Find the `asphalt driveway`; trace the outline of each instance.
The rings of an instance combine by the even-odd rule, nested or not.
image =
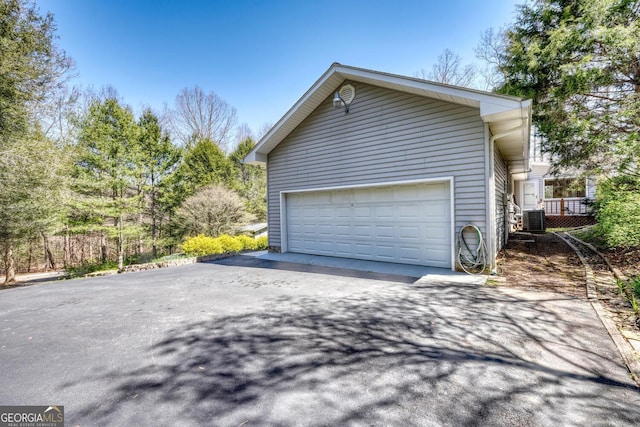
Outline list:
[[[640,392],[631,380],[608,334],[586,300],[455,282],[455,277],[413,282],[406,278],[316,268],[312,273],[299,266],[236,257],[227,260],[123,275],[44,284],[0,291],[0,404],[64,405],[67,425],[210,425],[231,426],[412,425],[581,426],[640,425]]]

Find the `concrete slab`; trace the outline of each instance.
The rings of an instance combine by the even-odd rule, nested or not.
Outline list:
[[[270,253],[266,251],[258,251],[242,254],[268,261],[282,262],[318,266],[341,269],[362,271],[417,278],[421,284],[436,283],[454,283],[480,285],[486,282],[486,276],[475,276],[464,273],[452,271],[448,269],[406,264],[390,263],[334,257],[293,253]]]

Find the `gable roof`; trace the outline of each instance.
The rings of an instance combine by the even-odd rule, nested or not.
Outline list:
[[[259,164],[266,163],[267,155],[315,110],[327,97],[332,95],[345,80],[353,81],[476,108],[480,110],[480,117],[487,124],[503,156],[509,165],[513,173],[525,172],[528,168],[530,125],[531,121],[531,101],[514,97],[438,83],[420,79],[343,65],[335,62],[261,139],[243,161],[250,164]]]

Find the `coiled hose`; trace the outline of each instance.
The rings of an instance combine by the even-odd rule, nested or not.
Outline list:
[[[487,250],[485,241],[479,228],[472,224],[467,224],[460,229],[457,242],[457,262],[466,273],[471,274],[480,274],[485,271],[487,264]],[[470,242],[473,236],[474,242]],[[475,244],[475,248],[470,247]]]

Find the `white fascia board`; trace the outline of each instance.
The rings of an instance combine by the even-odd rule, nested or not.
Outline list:
[[[528,119],[531,115],[531,100],[513,101],[500,99],[497,103],[495,98],[493,101],[488,99],[480,103],[480,115],[483,121],[487,123],[517,119]]]
[[[278,135],[286,124],[291,124],[288,126],[294,128],[306,118],[307,114],[301,113],[301,108],[307,104],[312,103],[311,111],[317,107],[327,95],[318,96],[318,91],[335,73],[337,63],[334,63],[303,95],[285,114],[258,142],[252,151],[243,159],[243,163],[265,163],[267,155],[286,135]]]
[[[397,90],[414,93],[418,90],[425,97],[440,99],[447,99],[452,102],[467,105],[472,105],[481,108],[483,104],[499,106],[495,112],[517,109],[521,107],[521,99],[510,96],[492,93],[434,82],[412,77],[396,75],[377,71],[356,68],[347,66],[337,65],[336,72],[341,74],[345,78],[386,87]],[[412,92],[406,89],[414,89]]]
[[[253,149],[252,151],[248,153],[246,157],[242,160],[242,163],[252,165],[262,165],[266,164],[267,160],[267,154],[257,152]]]
[[[287,112],[258,142],[252,151],[243,159],[243,163],[266,163],[266,155],[272,150],[320,104],[335,88],[339,83],[345,80],[351,80],[427,97],[479,108],[481,117],[486,123],[524,117],[528,107],[530,116],[530,100],[523,101],[517,98],[448,85],[415,78],[346,66],[334,63],[303,95]]]

